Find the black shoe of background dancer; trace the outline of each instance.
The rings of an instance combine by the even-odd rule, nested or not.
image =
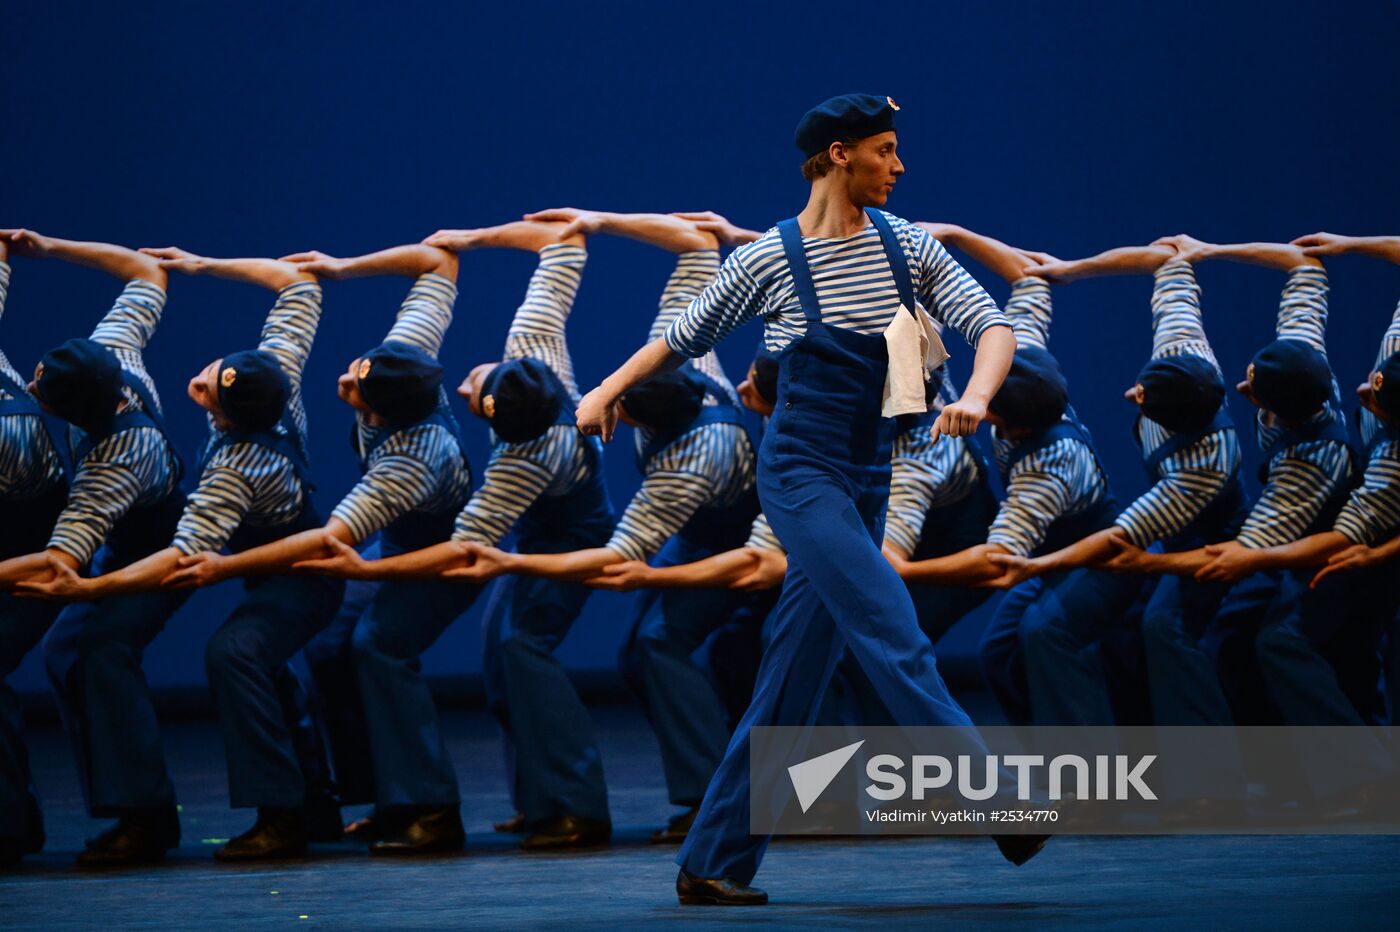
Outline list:
[[[308,840],[305,812],[300,808],[259,807],[257,820],[252,828],[229,841],[214,853],[214,859],[224,862],[266,861],[302,857],[306,852]]]
[[[328,790],[321,789],[308,794],[304,807],[307,841],[321,843],[339,842],[345,839],[345,832],[341,817],[339,799]]]
[[[497,833],[510,834],[522,834],[526,832],[526,820],[523,812],[516,812],[512,817],[506,820],[493,823],[493,831]]]
[[[418,809],[411,822],[394,834],[370,845],[369,850],[372,855],[383,856],[410,856],[459,851],[464,847],[465,837],[458,806],[450,806]]]
[[[611,835],[612,827],[610,822],[566,815],[547,820],[541,824],[521,842],[521,848],[527,851],[554,851],[601,846],[607,844]]]
[[[1015,866],[1021,866],[1041,851],[1051,836],[1047,835],[1034,835],[1001,834],[992,836],[1003,856]]]
[[[18,868],[24,855],[38,851],[30,839],[12,838],[0,838],[0,870],[9,870]]]
[[[666,827],[652,834],[649,839],[651,844],[679,844],[684,841],[695,820],[699,806],[691,808],[685,812],[670,819]]]
[[[160,808],[132,810],[122,815],[116,824],[96,838],[88,840],[87,849],[78,856],[77,863],[83,867],[111,867],[158,862],[164,859],[167,851],[178,846],[180,839],[179,814],[174,806]]]
[[[676,881],[676,890],[680,904],[686,905],[709,905],[754,906],[768,904],[768,896],[765,892],[729,878],[713,879],[696,878],[681,868]]]

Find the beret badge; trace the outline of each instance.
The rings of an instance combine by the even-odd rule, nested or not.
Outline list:
[[[361,359],[358,372],[358,379],[364,379],[369,375],[371,368],[371,361],[368,359]]]
[[[888,104],[893,110],[898,111],[901,109],[895,101],[894,101],[892,97],[887,96],[886,100]]]
[[[220,382],[223,388],[230,388],[235,382],[237,377],[237,371],[232,367],[227,367],[221,371]]]
[[[1378,371],[1373,374],[1371,382],[1372,391],[1378,392],[1382,390],[1384,383],[1384,374]]]
[[[481,404],[482,410],[487,420],[495,417],[495,399],[494,395],[485,395],[482,399]]]

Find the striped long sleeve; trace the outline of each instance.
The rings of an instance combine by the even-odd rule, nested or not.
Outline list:
[[[755,317],[765,317],[765,345],[775,353],[800,336],[807,326],[777,228],[732,252],[716,279],[664,332],[669,348],[692,359],[704,355],[733,330]],[[900,307],[900,298],[877,230],[872,223],[853,236],[841,238],[802,237],[824,324],[865,333],[882,333]],[[932,317],[959,331],[973,347],[987,328],[1008,323],[986,291],[925,231],[897,217],[886,215],[904,251],[918,301]]]
[[[521,443],[495,442],[481,484],[456,519],[453,538],[494,546],[501,541],[530,506],[543,496],[555,497],[567,494],[591,477],[591,464],[601,460],[589,457],[589,445],[598,446],[597,439],[585,437],[570,425],[554,425],[536,439]],[[579,398],[565,333],[567,321],[579,288],[587,254],[583,246],[555,244],[542,249],[524,299],[514,316],[506,341],[505,360],[533,357],[545,363],[557,374],[576,403]]]
[[[245,521],[258,526],[279,526],[297,517],[305,503],[305,490],[290,460],[260,444],[240,442],[222,446],[205,463],[196,487],[189,495],[171,545],[186,554],[220,550]],[[322,290],[317,282],[298,281],[280,290],[264,324],[259,349],[275,355],[293,387],[287,403],[296,429],[295,440],[305,456],[307,450],[306,417],[301,394],[302,374],[318,329],[322,307]],[[223,435],[211,418],[208,445],[215,446]],[[282,432],[282,424],[273,429]]]
[[[979,479],[978,465],[967,445],[971,439],[947,437],[933,443],[928,427],[920,427],[900,434],[894,446],[889,500],[886,513],[885,540],[907,555],[914,552],[923,534],[925,520],[929,510],[961,502],[976,486]]]
[[[1168,457],[1158,466],[1155,484],[1125,509],[1114,522],[1140,548],[1183,531],[1211,503],[1241,464],[1241,455],[1237,432],[1230,430],[1214,431],[1180,452]],[[1204,358],[1219,372],[1219,366],[1204,330],[1201,308],[1201,291],[1190,263],[1174,258],[1156,270],[1152,297],[1153,359],[1192,355]],[[1173,437],[1175,433],[1144,417],[1139,423],[1138,443],[1145,458]]]
[[[1236,540],[1250,548],[1281,546],[1304,536],[1337,490],[1350,479],[1352,472],[1350,453],[1344,444],[1327,439],[1293,444],[1275,454],[1268,466],[1267,482]],[[1302,266],[1292,270],[1282,293],[1276,333],[1278,338],[1302,340],[1326,355],[1325,332],[1328,310],[1328,283],[1325,271],[1321,267]],[[1260,449],[1268,449],[1284,429],[1269,412],[1260,411],[1256,424],[1256,434]],[[1345,415],[1334,399],[1314,417],[1316,421],[1330,420],[1345,425]],[[1334,398],[1340,397],[1334,378],[1333,389]]]
[[[62,466],[40,417],[28,414],[0,416],[0,499],[22,499],[37,496],[57,486],[63,479]],[[18,388],[27,384],[28,379],[16,370],[0,349],[0,369]],[[0,318],[4,313],[11,273],[10,265],[0,260]],[[0,401],[12,397],[0,384]]]
[[[76,475],[70,489],[68,503],[58,519],[50,537],[49,548],[60,550],[86,564],[118,521],[133,507],[154,503],[173,491],[178,480],[175,455],[165,437],[153,427],[139,427],[110,436],[98,443],[76,468]],[[93,331],[91,339],[112,349],[124,370],[143,382],[157,406],[161,405],[153,381],[145,368],[142,352],[157,327],[166,302],[166,291],[153,283],[137,280],[128,282],[111,309]],[[128,387],[121,410],[143,406],[137,395]]]

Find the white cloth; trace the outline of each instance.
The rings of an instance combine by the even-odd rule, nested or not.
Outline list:
[[[897,312],[883,334],[887,345],[888,365],[882,400],[882,417],[921,413],[929,410],[925,395],[925,382],[929,374],[947,359],[948,355],[933,321],[922,307],[917,304],[911,313]]]

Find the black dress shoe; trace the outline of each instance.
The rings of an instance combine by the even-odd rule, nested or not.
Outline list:
[[[225,862],[264,861],[299,857],[305,854],[308,841],[305,813],[299,808],[281,808],[259,807],[257,820],[250,830],[234,838],[214,852],[214,859]]]
[[[460,818],[459,807],[454,805],[420,810],[414,818],[398,832],[370,845],[369,850],[372,855],[387,856],[409,856],[462,850],[465,843],[465,834]]]
[[[342,839],[366,844],[375,842],[391,836],[402,830],[411,820],[411,816],[401,811],[381,811],[376,805],[368,814],[345,825],[342,830]]]
[[[164,859],[167,851],[178,846],[180,838],[179,820],[175,806],[156,809],[132,810],[123,815],[114,826],[96,838],[87,841],[87,849],[77,857],[77,865],[85,867],[110,867],[157,862]]]
[[[1049,835],[1018,834],[1001,834],[992,836],[1003,856],[1015,866],[1021,866],[1042,850],[1050,837]]]
[[[0,839],[0,870],[10,870],[19,867],[22,857],[26,854],[31,853],[37,849],[31,847],[31,843],[28,839],[4,837]]]
[[[521,842],[521,848],[527,851],[551,851],[599,846],[607,843],[611,834],[611,822],[566,815],[547,820]]]
[[[493,823],[493,830],[498,833],[511,834],[521,834],[527,832],[525,816],[523,812],[518,812],[513,816],[506,820]]]
[[[711,879],[695,878],[682,868],[677,876],[676,887],[679,902],[684,905],[718,905],[751,906],[768,904],[768,896],[765,892],[729,878]]]
[[[685,840],[698,812],[698,807],[693,807],[685,812],[670,819],[666,827],[652,834],[649,841],[653,844],[680,844]]]

